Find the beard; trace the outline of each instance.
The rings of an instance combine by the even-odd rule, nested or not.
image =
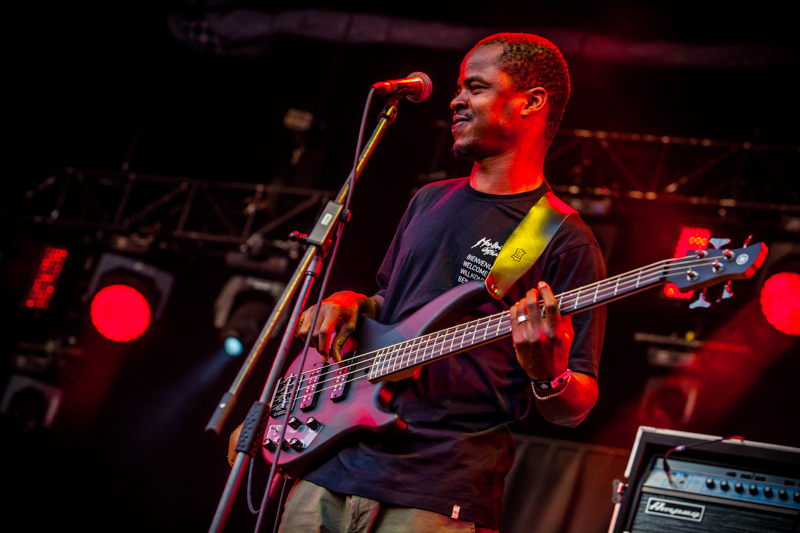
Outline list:
[[[470,121],[471,128],[466,134],[466,136],[459,145],[456,141],[451,148],[452,155],[457,159],[463,159],[475,161],[479,161],[496,154],[500,151],[500,145],[495,137],[503,133],[494,128],[489,128],[488,132],[486,126],[480,121],[475,121],[475,117],[471,112],[463,115]]]
[[[454,145],[450,150],[452,154],[456,159],[465,160],[475,160],[475,157],[473,155],[474,151],[471,146],[458,146],[458,147]]]
[[[479,142],[478,140],[473,140],[463,145],[459,146],[454,144],[451,148],[452,155],[457,159],[463,159],[477,161],[481,160],[494,154],[496,151],[486,143]]]

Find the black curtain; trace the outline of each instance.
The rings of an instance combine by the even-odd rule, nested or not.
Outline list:
[[[520,435],[516,435],[517,453],[514,465],[507,476],[503,506],[503,533],[604,533],[608,531],[614,507],[612,500],[614,479],[622,480],[629,454],[627,450]]]

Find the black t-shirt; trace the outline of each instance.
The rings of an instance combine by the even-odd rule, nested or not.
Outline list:
[[[517,362],[510,337],[424,366],[418,380],[405,382],[391,403],[392,408],[409,426],[403,434],[369,437],[347,448],[304,478],[335,492],[358,495],[393,504],[438,512],[450,516],[455,506],[460,506],[459,518],[499,529],[504,478],[514,461],[514,443],[508,424],[526,417],[531,401],[530,379]],[[409,205],[376,278],[384,300],[379,321],[389,324],[398,322],[449,289],[473,279],[485,280],[500,248],[532,206],[550,189],[547,183],[532,191],[510,195],[489,195],[472,189],[466,178],[436,183],[422,188]],[[567,217],[533,268],[499,301],[493,301],[475,310],[474,317],[506,310],[540,280],[548,281],[556,294],[604,279],[605,268],[596,239],[576,213]],[[597,377],[605,323],[604,306],[572,316],[575,338],[570,352],[570,369]]]

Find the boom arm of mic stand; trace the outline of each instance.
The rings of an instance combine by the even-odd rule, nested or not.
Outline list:
[[[260,404],[265,408],[260,409],[262,420],[251,419],[249,414],[248,419],[253,427],[253,431],[249,436],[250,442],[243,446],[242,440],[245,436],[247,425],[246,423],[237,446],[237,456],[228,478],[223,494],[219,501],[209,531],[210,533],[222,531],[227,520],[247,466],[252,456],[254,457],[263,439],[263,427],[256,431],[256,427],[262,426],[261,421],[266,422],[265,418],[269,410],[266,402],[272,389],[265,386],[260,399],[254,406]],[[300,295],[294,307],[290,321],[289,327],[294,327],[298,319],[313,280],[318,274],[319,261],[316,257],[312,262],[312,266],[305,273],[303,284]],[[292,332],[288,328],[285,332],[282,345],[273,363],[267,383],[276,382],[288,350],[288,345],[291,340]],[[270,472],[273,477],[276,473]]]
[[[301,261],[250,352],[248,357],[230,388],[218,404],[206,428],[207,432],[219,434],[237,401],[239,393],[252,372],[282,316],[288,308],[289,302],[297,291],[302,279],[321,250],[321,245],[311,242]],[[343,207],[351,188],[355,184],[386,130],[396,119],[398,98],[390,98],[380,115],[378,124],[360,154],[358,162],[338,193],[336,203],[338,207],[336,212],[342,214]],[[222,495],[209,531],[214,532],[223,530],[249,460],[249,455],[240,452],[229,475],[227,484]],[[287,332],[284,336],[266,383],[262,392],[262,398],[268,398],[276,385],[292,335]],[[327,214],[332,212],[329,204],[309,237],[309,241],[318,234],[322,244],[327,243],[341,220],[324,220]],[[300,297],[304,302],[310,289],[310,282],[304,283]],[[290,320],[286,327],[294,330],[296,320]],[[275,470],[273,463],[271,473]]]
[[[206,427],[206,432],[218,435],[229,417],[238,400],[238,397],[264,350],[268,341],[288,309],[290,300],[294,297],[302,281],[303,274],[319,251],[317,246],[309,246],[256,341],[229,389],[218,403]],[[386,130],[395,120],[397,113],[397,99],[391,99],[381,113],[378,124],[361,152],[354,176],[352,171],[338,193],[336,199],[336,204],[344,204],[351,184],[356,182]],[[329,224],[320,237],[331,236],[336,224]],[[324,212],[311,235],[313,238],[325,214]],[[267,388],[271,391],[275,383],[267,383]]]

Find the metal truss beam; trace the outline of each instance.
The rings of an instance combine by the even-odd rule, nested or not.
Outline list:
[[[121,171],[106,171],[66,167],[40,170],[8,171],[6,182],[21,186],[6,186],[0,194],[0,216],[50,226],[59,226],[121,234],[131,234],[162,239],[189,240],[238,248],[243,251],[260,247],[265,239],[289,221],[309,211],[316,211],[337,193],[330,191],[251,183],[215,181]],[[37,186],[26,189],[22,187],[38,180]]]
[[[583,130],[560,130],[547,159],[545,172],[555,189],[570,194],[662,201],[788,213],[800,213],[800,188],[797,176],[800,172],[800,147],[725,141],[708,139]]]

